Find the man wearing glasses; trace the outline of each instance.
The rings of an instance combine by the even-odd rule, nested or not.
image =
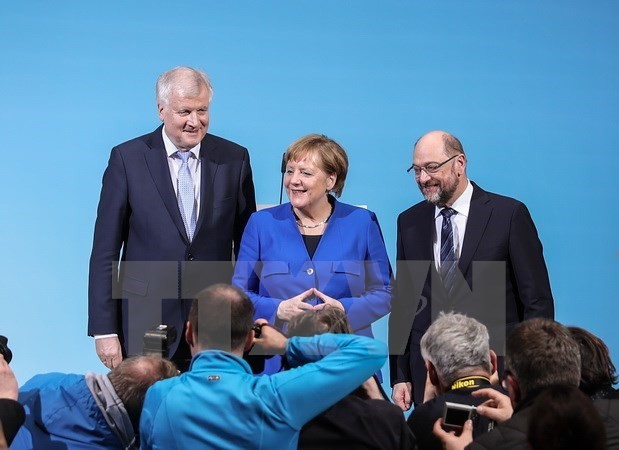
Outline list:
[[[414,146],[413,163],[407,172],[412,173],[425,199],[399,215],[397,227],[397,267],[395,296],[389,323],[391,362],[392,399],[404,410],[409,410],[412,401],[416,404],[423,403],[426,384],[426,370],[420,350],[420,338],[440,312],[453,310],[475,318],[488,327],[492,346],[499,354],[504,347],[505,337],[519,322],[532,317],[554,318],[554,305],[546,266],[537,232],[528,210],[522,202],[485,191],[467,178],[466,171],[467,160],[460,140],[443,131],[432,131],[421,137]]]

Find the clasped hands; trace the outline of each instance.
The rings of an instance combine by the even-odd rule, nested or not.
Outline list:
[[[318,310],[322,309],[327,305],[344,310],[342,303],[314,288],[311,288],[298,295],[289,299],[283,301],[278,305],[277,314],[278,319],[285,321],[289,321],[294,317],[304,311],[314,309]],[[323,303],[314,306],[304,302],[312,297],[316,297],[323,301]]]

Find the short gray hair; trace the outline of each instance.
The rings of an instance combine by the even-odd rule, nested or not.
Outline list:
[[[433,364],[441,381],[446,384],[450,384],[459,378],[469,375],[473,369],[482,369],[491,375],[492,367],[490,358],[489,335],[486,326],[474,319],[461,314],[441,312],[439,316],[431,325],[423,336],[420,343],[423,358]]]
[[[207,88],[210,103],[213,95],[213,90],[208,75],[201,70],[185,66],[178,66],[160,75],[157,80],[156,85],[156,100],[158,104],[167,105],[171,92],[175,91],[185,96],[197,96],[203,87]]]

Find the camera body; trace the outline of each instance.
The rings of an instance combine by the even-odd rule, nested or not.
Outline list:
[[[0,353],[4,358],[7,363],[7,364],[11,362],[12,358],[12,353],[8,346],[8,338],[2,335],[0,335]]]
[[[175,327],[163,324],[162,325],[158,325],[146,331],[143,340],[143,356],[159,356],[165,358],[169,358],[169,349],[171,343],[175,342],[177,335]]]
[[[475,406],[451,402],[445,402],[443,414],[443,425],[446,430],[451,431],[461,431],[465,422],[470,419],[474,422],[476,421],[478,417]]]

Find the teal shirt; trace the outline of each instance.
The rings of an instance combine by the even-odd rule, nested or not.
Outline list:
[[[254,376],[245,360],[226,352],[207,350],[195,355],[189,371],[177,377],[158,382],[149,389],[145,401],[140,423],[141,449],[296,449],[300,430],[304,424],[351,392],[383,366],[387,355],[387,348],[384,343],[370,338],[351,335],[324,334],[308,338],[295,337],[288,340],[286,352],[291,365],[300,367],[272,375]]]

